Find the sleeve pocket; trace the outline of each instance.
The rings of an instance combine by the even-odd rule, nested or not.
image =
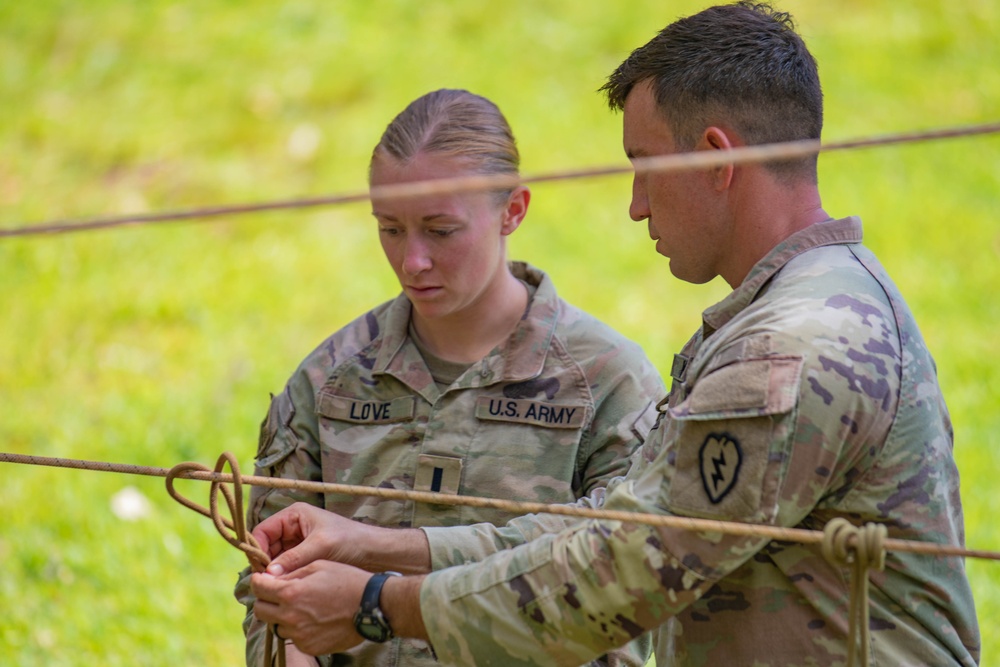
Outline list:
[[[669,411],[676,432],[674,444],[676,457],[674,476],[667,490],[667,505],[670,510],[680,514],[710,518],[751,521],[766,521],[773,515],[779,479],[787,459],[787,448],[791,440],[791,424],[780,424],[784,415],[793,411],[797,402],[802,362],[800,358],[768,358],[743,361],[722,367],[699,379],[686,400]]]
[[[288,437],[287,432],[295,415],[295,410],[286,388],[281,394],[272,397],[268,413],[261,425],[256,460],[256,466],[259,471],[277,465],[289,456],[294,449],[294,440]]]

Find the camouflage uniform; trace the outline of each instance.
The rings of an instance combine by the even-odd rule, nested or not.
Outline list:
[[[648,441],[659,450],[655,459],[608,494],[607,508],[821,530],[832,517],[886,524],[890,537],[956,545],[965,540],[957,474],[952,454],[952,430],[932,361],[909,309],[877,260],[861,243],[861,220],[849,218],[812,225],[776,247],[753,268],[740,287],[703,314],[703,325],[675,361],[670,399]],[[450,664],[575,664],[654,627],[657,665],[841,665],[847,660],[848,571],[825,562],[818,546],[605,521],[589,521],[474,564],[431,573],[420,590],[423,618],[440,660]],[[977,621],[962,559],[888,553],[884,571],[871,574],[871,658],[874,665],[975,665],[980,657]]]
[[[258,475],[563,504],[601,489],[614,477],[623,475],[656,419],[655,403],[667,393],[657,372],[638,346],[559,298],[547,275],[522,263],[512,263],[512,272],[529,286],[530,306],[507,342],[470,367],[444,391],[440,391],[408,332],[411,304],[403,295],[369,312],[329,338],[300,365],[281,395],[274,398],[263,426],[256,465]],[[480,522],[504,523],[514,515],[497,509],[433,505],[336,494],[325,495],[253,488],[248,516],[251,526],[296,501],[304,501],[363,522],[390,527],[451,526]],[[385,645],[365,643],[351,654],[324,658],[325,664],[404,665],[436,664],[425,642],[395,640]],[[246,620],[248,665],[261,665],[262,627],[249,612]],[[650,649],[649,637],[609,657],[613,664],[643,665]],[[246,571],[237,587],[237,596],[253,612]],[[563,528],[569,519],[535,518],[550,532]]]

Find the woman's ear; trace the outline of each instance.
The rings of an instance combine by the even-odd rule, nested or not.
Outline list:
[[[736,137],[718,126],[709,126],[703,133],[696,150],[730,150],[740,143]],[[730,163],[710,168],[709,173],[712,179],[712,185],[719,192],[728,188],[733,178],[734,165]]]
[[[517,229],[524,218],[527,212],[531,196],[530,190],[524,186],[518,186],[510,194],[505,205],[501,230],[501,234],[505,236],[511,234]]]

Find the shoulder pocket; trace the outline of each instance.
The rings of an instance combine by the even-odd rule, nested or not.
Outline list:
[[[281,394],[272,397],[268,413],[261,425],[256,460],[256,468],[261,469],[271,467],[279,463],[289,456],[294,448],[294,444],[289,438],[279,435],[279,431],[288,429],[296,413],[286,388]]]
[[[676,513],[711,518],[767,522],[772,516],[781,474],[787,458],[786,451],[794,426],[782,416],[793,411],[797,403],[802,363],[801,358],[767,358],[742,361],[724,366],[697,380],[687,399],[669,411],[674,431],[675,473],[667,491],[668,507]]]

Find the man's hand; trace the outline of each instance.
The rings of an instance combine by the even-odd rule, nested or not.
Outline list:
[[[353,619],[360,606],[361,595],[372,573],[340,563],[319,560],[281,576],[255,572],[251,578],[251,588],[257,599],[253,612],[262,622],[276,626],[280,637],[292,640],[300,651],[309,655],[320,655],[344,651],[362,642],[354,627]],[[381,607],[396,634],[426,639],[419,603],[419,591],[422,577],[390,578],[382,590]]]
[[[363,524],[306,503],[296,503],[261,522],[253,531],[253,536],[273,560],[267,569],[268,574],[279,575],[301,568],[312,562],[320,560],[335,561],[352,565],[372,571],[393,570],[405,573],[427,573],[430,569],[430,552],[425,534],[420,529],[391,529]]]
[[[251,578],[251,588],[257,599],[253,610],[258,619],[270,625],[276,625],[280,637],[292,640],[300,651],[309,655],[319,655],[347,650],[363,641],[354,629],[353,618],[359,607],[362,593],[371,573],[343,564],[322,560],[311,563],[280,577],[264,573],[254,573]]]

